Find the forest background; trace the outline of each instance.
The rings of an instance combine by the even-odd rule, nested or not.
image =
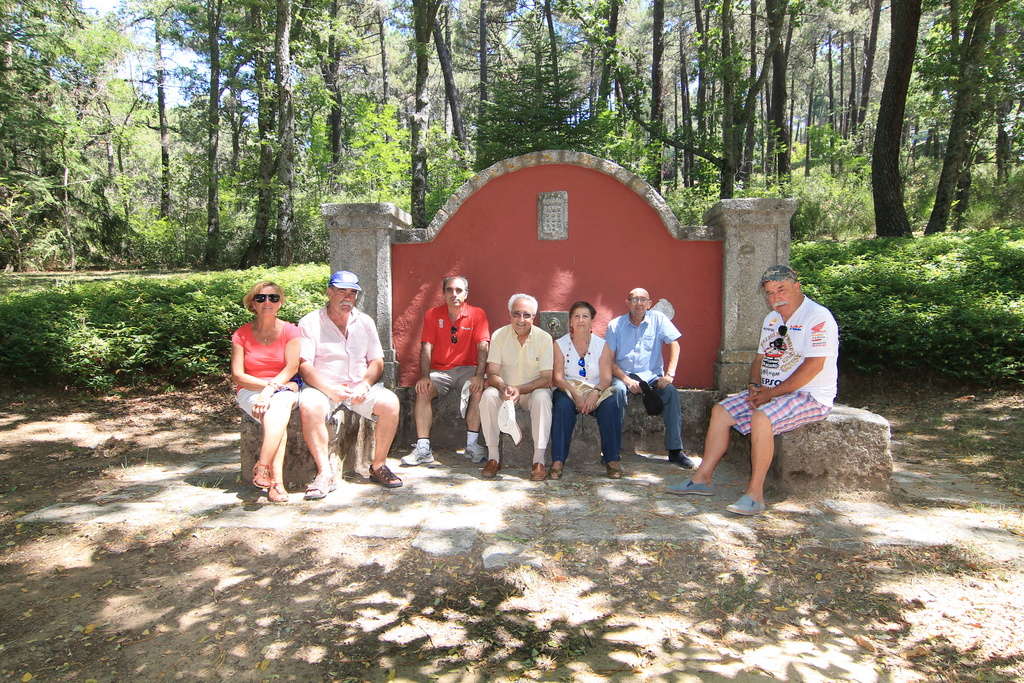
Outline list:
[[[700,223],[704,211],[720,196],[796,196],[802,201],[792,229],[797,240],[940,232],[948,229],[1018,227],[1024,210],[1024,176],[1020,171],[1024,125],[1024,2],[1017,0],[900,1],[792,0],[517,0],[513,1],[213,0],[132,0],[98,16],[67,0],[0,0],[0,268],[9,271],[95,267],[243,267],[327,261],[325,232],[318,208],[324,202],[394,201],[424,226],[455,188],[476,172],[505,157],[542,149],[576,149],[612,160],[645,178],[665,196],[683,223]]]

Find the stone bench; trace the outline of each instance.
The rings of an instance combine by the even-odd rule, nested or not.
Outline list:
[[[837,404],[827,419],[775,437],[775,452],[768,480],[780,493],[803,493],[836,490],[887,490],[893,469],[889,422],[881,416],[867,411]],[[728,457],[745,466],[745,473],[749,475],[750,438],[732,430]]]
[[[346,410],[339,410],[328,426],[330,459],[335,472],[346,478],[358,477],[368,479],[374,446],[375,423]],[[317,474],[316,466],[303,438],[299,412],[297,408],[292,414],[289,422],[283,472],[285,488],[289,491],[303,491]],[[243,412],[240,429],[241,474],[242,482],[252,485],[252,468],[257,459],[262,439],[262,429],[260,424]]]
[[[661,416],[650,416],[645,413],[640,397],[634,397],[628,404],[623,433],[622,454],[649,453],[664,454],[664,423]],[[434,402],[434,418],[431,434],[432,447],[437,452],[462,450],[465,445],[465,422],[459,414],[459,393],[452,391]],[[706,390],[680,390],[680,403],[683,414],[683,437],[686,451],[700,453],[711,407],[720,394]],[[567,467],[604,473],[600,458],[600,438],[596,420],[589,416],[581,416],[577,419]],[[501,434],[502,469],[519,469],[528,470],[532,462],[533,447],[528,414],[523,410],[516,410],[523,437],[517,446],[508,435]],[[396,440],[398,450],[406,451],[416,439],[414,416],[415,395],[413,388],[402,388],[397,391],[401,404],[401,419]],[[550,463],[550,446],[546,462]]]

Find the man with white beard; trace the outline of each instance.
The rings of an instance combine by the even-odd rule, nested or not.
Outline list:
[[[803,294],[796,271],[785,265],[773,265],[763,273],[760,285],[770,310],[764,320],[757,353],[750,367],[749,383],[745,391],[729,396],[714,407],[706,437],[702,462],[690,480],[666,487],[670,493],[711,496],[714,492],[711,483],[714,470],[728,447],[730,427],[751,436],[751,476],[746,490],[740,499],[725,508],[732,513],[749,516],[759,514],[765,510],[763,486],[774,452],[774,436],[826,418],[831,411],[837,389],[838,327],[830,311]]]

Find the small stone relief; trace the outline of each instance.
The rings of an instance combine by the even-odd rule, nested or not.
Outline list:
[[[568,239],[568,191],[538,192],[537,206],[538,216],[538,240],[563,240]]]
[[[675,310],[671,303],[666,299],[662,298],[653,306],[651,310],[655,310],[660,312],[666,316],[670,320],[674,319],[675,315]]]
[[[541,311],[537,317],[537,323],[542,329],[550,334],[555,340],[565,335],[568,331],[568,323],[569,319],[568,312],[564,311]]]

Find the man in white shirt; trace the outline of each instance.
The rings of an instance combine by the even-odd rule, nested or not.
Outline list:
[[[837,389],[838,327],[830,311],[804,295],[796,272],[786,264],[768,267],[761,279],[761,287],[770,310],[764,320],[757,353],[751,365],[747,390],[730,396],[714,407],[706,437],[702,462],[690,480],[667,487],[670,493],[712,496],[712,475],[728,446],[730,427],[751,436],[751,475],[746,491],[737,502],[726,507],[728,511],[742,515],[757,515],[765,510],[763,486],[774,452],[774,436],[826,418],[831,411]]]
[[[349,271],[337,271],[329,279],[326,306],[304,316],[298,323],[302,336],[300,372],[306,385],[300,393],[299,402],[305,440],[318,469],[318,475],[306,490],[306,499],[321,499],[336,488],[328,454],[327,418],[340,407],[376,421],[374,453],[370,469],[370,480],[388,488],[401,487],[402,481],[386,466],[386,458],[397,430],[399,414],[399,403],[396,395],[378,382],[383,372],[383,352],[375,321],[354,307],[361,289],[357,276]]]

